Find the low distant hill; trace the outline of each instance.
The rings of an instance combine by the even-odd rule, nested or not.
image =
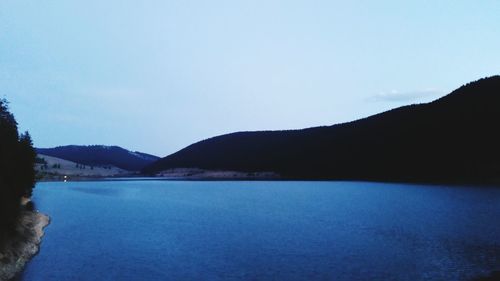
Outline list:
[[[40,154],[38,154],[35,166],[38,178],[42,180],[69,180],[85,178],[95,178],[110,177],[130,175],[130,172],[111,165],[91,166],[78,163],[51,156]]]
[[[147,165],[150,164],[159,159],[159,157],[144,153],[138,152],[133,152],[117,146],[108,146],[98,145],[84,146],[71,145],[67,146],[61,146],[53,148],[36,148],[37,153],[70,161],[85,165],[94,166],[103,166],[110,165],[128,171],[139,171]]]
[[[341,179],[418,182],[500,182],[500,135],[499,131],[500,111],[500,75],[476,81],[463,86],[444,97],[430,103],[405,106],[352,122],[322,127],[285,131],[239,132],[207,139],[191,145],[144,168],[143,173],[156,174],[163,171],[181,168],[192,168],[210,170],[223,170],[253,172],[275,172],[285,178],[306,179]]]

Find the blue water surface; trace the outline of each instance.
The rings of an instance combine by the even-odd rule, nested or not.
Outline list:
[[[431,186],[356,182],[171,181],[106,181],[99,182],[38,183],[34,195],[37,208],[51,217],[51,223],[46,229],[40,252],[29,264],[20,280],[297,280],[468,280],[500,269],[500,188]]]

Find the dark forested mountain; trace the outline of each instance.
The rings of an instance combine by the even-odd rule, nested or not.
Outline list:
[[[31,137],[27,132],[20,135],[18,132],[17,123],[14,117],[7,108],[6,101],[0,99],[0,243],[14,231],[14,227],[21,210],[21,198],[24,196],[30,198],[35,181],[35,175],[34,166],[36,154],[32,144]]]
[[[197,168],[213,170],[229,170],[253,172],[260,171],[269,171],[276,172],[287,178],[322,179],[345,179],[422,182],[481,182],[500,181],[500,75],[476,81],[463,86],[444,97],[429,103],[401,107],[352,122],[322,127],[285,131],[240,132],[207,139],[189,146],[146,167],[143,172],[151,174],[164,170],[175,168]]]
[[[136,171],[140,170],[147,165],[159,159],[159,157],[139,152],[133,152],[117,146],[106,146],[100,145],[84,146],[71,145],[52,148],[36,148],[37,153],[55,157],[74,162],[86,165],[95,166],[102,166],[111,165],[129,171]]]

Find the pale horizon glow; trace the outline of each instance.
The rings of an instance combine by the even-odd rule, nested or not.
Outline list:
[[[496,1],[323,1],[159,1],[90,0],[54,1],[1,0],[0,5],[0,98],[6,98],[22,130],[29,130],[38,148],[72,144],[91,145],[117,145],[131,150],[165,156],[197,141],[222,134],[239,131],[294,129],[332,124],[353,120],[406,104],[431,101],[470,81],[500,73],[500,20],[500,2]]]

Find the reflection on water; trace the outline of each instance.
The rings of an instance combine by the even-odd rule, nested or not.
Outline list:
[[[470,280],[479,276],[487,276],[500,267],[500,189],[347,182],[243,182],[121,181],[111,182],[44,183],[37,186],[35,196],[38,208],[52,216],[52,224],[47,228],[40,254],[29,264],[21,280]]]

